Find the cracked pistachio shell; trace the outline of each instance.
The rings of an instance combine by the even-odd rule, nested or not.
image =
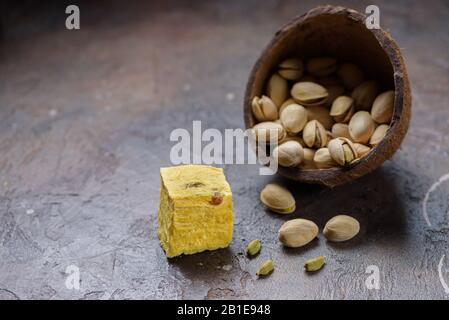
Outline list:
[[[265,261],[258,267],[258,271],[257,269],[256,274],[258,276],[265,276],[271,273],[274,269],[274,265],[272,260],[270,259]]]
[[[294,212],[296,208],[296,203],[294,198],[290,191],[283,187],[276,184],[267,184],[261,192],[260,197],[261,202],[270,210],[277,213],[286,214]]]
[[[314,76],[321,77],[327,76],[331,74],[337,70],[337,60],[333,58],[325,57],[316,57],[318,58],[313,58],[307,61],[307,63],[306,68],[309,73]]]
[[[324,235],[328,241],[336,242],[340,242],[348,240],[352,238],[358,234],[360,230],[360,225],[358,221],[352,217],[345,215],[337,215],[329,220],[326,224],[323,231]]]
[[[352,93],[352,97],[355,101],[356,107],[360,110],[370,110],[378,92],[378,87],[375,81],[366,81],[357,86]]]
[[[330,155],[334,161],[340,165],[344,165],[350,163],[357,158],[357,153],[355,148],[353,144],[349,139],[345,138],[335,138],[328,143],[328,147]]]
[[[331,131],[333,136],[336,138],[339,137],[347,138],[350,139],[349,130],[348,124],[342,123],[335,123],[332,127]]]
[[[353,64],[346,63],[346,64],[341,65],[337,73],[341,79],[344,85],[350,90],[352,90],[362,83],[364,79],[364,77],[363,73],[360,68]]]
[[[303,148],[303,151],[304,155],[303,160],[301,164],[301,167],[305,169],[316,169],[316,166],[314,160],[314,156],[316,151],[313,149],[307,148]]]
[[[308,119],[308,115],[306,110],[303,106],[296,104],[290,104],[283,109],[280,115],[280,119],[283,126],[288,133],[293,134],[300,133],[298,132],[302,131],[306,124]]]
[[[267,121],[271,121],[275,120],[279,117],[278,110],[276,106],[272,100],[268,97],[263,95],[262,97],[254,97],[252,101],[252,108],[253,114],[258,121],[260,122]]]
[[[331,156],[328,148],[320,148],[315,152],[314,159],[315,166],[320,169],[327,169],[338,166],[336,162],[333,160]]]
[[[308,272],[312,272],[317,271],[321,269],[325,263],[325,257],[323,256],[320,256],[313,258],[306,261],[304,265],[305,270]]]
[[[253,256],[260,252],[261,246],[261,241],[257,239],[256,240],[252,240],[247,246],[246,251],[247,255]]]
[[[292,59],[294,58],[285,60],[279,64],[278,69],[278,73],[284,78],[288,80],[298,80],[302,77],[304,70],[304,66],[302,61],[298,59]]]
[[[326,146],[328,137],[327,138],[327,134],[326,130],[321,123],[316,120],[310,120],[306,125],[303,130],[303,139],[306,145],[310,148],[314,147],[318,148]]]
[[[289,247],[299,247],[303,246],[307,244],[317,237],[319,229],[317,225],[313,222],[309,220],[303,219],[294,219],[286,222],[280,227],[279,232],[279,239],[284,246]]]
[[[375,129],[375,124],[371,117],[370,113],[366,111],[357,111],[352,117],[349,123],[349,132],[352,141],[357,142],[364,144],[368,142]]]
[[[354,99],[350,97],[346,96],[340,96],[335,99],[332,105],[330,112],[330,114],[336,122],[347,123],[351,118],[354,113],[355,108],[354,103]]]
[[[378,145],[385,136],[389,128],[389,125],[383,124],[381,125],[379,125],[374,131],[370,139],[369,143],[371,146],[375,146]]]
[[[272,99],[276,106],[279,106],[287,99],[288,95],[288,85],[287,80],[283,78],[279,75],[277,74],[273,74],[269,80],[267,87],[267,92],[268,96]]]
[[[375,122],[381,124],[389,124],[392,118],[394,106],[394,91],[387,91],[377,96],[373,103],[372,107],[371,112],[372,117]]]
[[[355,143],[353,144],[359,158],[360,158],[368,154],[371,149],[371,148],[365,145],[359,143]]]
[[[328,97],[324,105],[327,107],[333,106],[332,105],[336,98],[343,95],[345,91],[345,90],[344,86],[340,85],[329,85],[331,86],[326,86],[326,88],[328,92]]]
[[[316,120],[323,125],[323,126],[326,130],[330,130],[334,122],[333,118],[330,116],[329,111],[328,109],[322,106],[310,106],[306,108],[308,117],[308,121],[315,120]]]
[[[291,96],[299,103],[304,106],[317,105],[324,103],[327,99],[328,93],[326,88],[316,83],[312,82],[299,82],[294,84],[291,90]]]
[[[293,141],[287,141],[277,146],[273,151],[273,157],[278,163],[280,165],[284,167],[291,167],[299,165],[302,161],[304,156],[304,152],[302,147],[299,142]]]
[[[261,141],[268,144],[273,143],[277,143],[285,138],[286,133],[285,130],[281,124],[275,122],[265,121],[266,122],[261,122],[255,125],[252,129],[253,132],[257,141]]]

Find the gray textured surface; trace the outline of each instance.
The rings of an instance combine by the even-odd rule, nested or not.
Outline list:
[[[117,1],[109,5],[81,3],[81,31],[64,30],[64,8],[32,5],[4,15],[3,37],[0,47],[0,299],[103,299],[230,298],[309,299],[448,298],[438,275],[438,264],[444,254],[441,279],[449,283],[449,181],[443,182],[429,197],[428,208],[430,227],[422,216],[422,201],[429,187],[449,170],[449,116],[448,105],[449,69],[448,4],[444,1],[380,1],[382,25],[392,33],[405,54],[413,91],[413,118],[408,136],[398,153],[380,169],[354,183],[332,190],[280,180],[293,190],[298,202],[298,211],[292,216],[310,218],[321,226],[333,214],[345,212],[355,215],[363,226],[359,237],[347,243],[331,246],[321,237],[303,249],[286,251],[277,242],[277,230],[286,218],[266,212],[258,201],[258,193],[265,183],[278,178],[257,176],[257,167],[226,166],[225,170],[235,195],[235,226],[233,243],[228,249],[167,260],[158,243],[156,215],[159,195],[159,167],[169,165],[169,133],[176,127],[191,128],[191,120],[202,120],[205,127],[226,128],[243,127],[241,100],[248,73],[260,51],[280,25],[317,4],[312,1],[285,2],[233,1],[154,5],[135,3],[124,6]],[[303,260],[319,254],[327,255],[328,263],[318,274],[306,275],[302,269]],[[81,269],[81,287],[78,291],[65,288],[66,267],[73,264]],[[273,258],[277,270],[269,277],[258,281],[254,274],[258,263],[265,257]],[[380,290],[367,290],[365,268],[376,264],[381,271]],[[241,254],[247,241],[258,237],[264,242],[260,256],[249,260]],[[369,2],[351,1],[346,4],[362,11]]]

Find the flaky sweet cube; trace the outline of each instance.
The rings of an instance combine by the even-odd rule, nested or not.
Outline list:
[[[204,165],[183,165],[173,167],[161,168],[160,173],[161,180],[160,199],[158,214],[158,234],[160,242],[168,257],[173,257],[183,254],[192,254],[207,250],[213,250],[227,247],[232,240],[233,226],[233,213],[232,192],[222,169]]]

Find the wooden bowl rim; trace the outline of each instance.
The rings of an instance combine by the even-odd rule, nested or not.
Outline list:
[[[316,7],[303,14],[296,17],[279,29],[258,58],[252,69],[247,83],[244,100],[244,120],[246,128],[250,128],[250,120],[252,116],[251,106],[252,89],[257,71],[269,54],[271,49],[286,35],[294,28],[316,17],[326,15],[342,15],[369,31],[374,35],[379,45],[388,57],[393,70],[395,97],[393,117],[388,131],[384,139],[365,156],[359,160],[346,166],[327,169],[313,169],[287,168],[279,166],[278,173],[284,177],[302,182],[325,185],[331,187],[351,181],[377,168],[386,160],[391,157],[399,147],[407,131],[410,119],[410,112],[411,98],[407,74],[404,62],[399,49],[395,42],[389,34],[381,28],[377,29],[367,29],[365,23],[365,15],[353,9],[340,6],[325,5]],[[379,156],[384,159],[372,161]],[[373,166],[371,162],[377,163]]]

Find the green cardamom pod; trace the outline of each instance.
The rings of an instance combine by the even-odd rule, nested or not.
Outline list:
[[[247,254],[252,256],[258,254],[261,248],[261,241],[256,239],[257,240],[253,240],[247,245],[246,252]]]
[[[322,268],[322,267],[325,263],[325,257],[323,256],[320,256],[313,258],[306,261],[304,265],[304,268],[307,270],[305,271],[311,272],[316,271]]]
[[[272,272],[274,269],[274,265],[272,260],[270,259],[265,261],[259,266],[259,267],[256,273],[256,275],[261,276],[265,276]]]

